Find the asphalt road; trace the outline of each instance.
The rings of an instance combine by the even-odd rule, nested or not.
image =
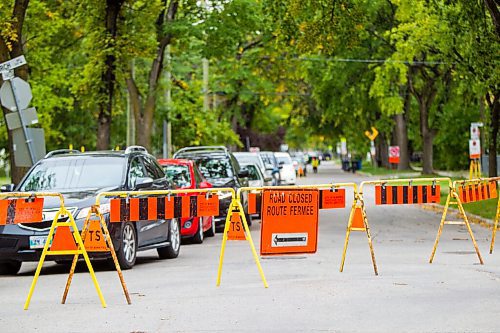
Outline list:
[[[155,251],[140,252],[137,265],[131,270],[123,272],[133,303],[127,306],[116,272],[97,264],[97,276],[108,305],[106,309],[102,308],[88,273],[82,269],[75,275],[66,305],[60,303],[67,276],[67,268],[51,263],[45,263],[28,311],[22,310],[37,264],[24,264],[20,274],[14,277],[0,277],[0,332],[196,332],[200,331],[295,332],[311,331],[342,332],[499,332],[500,326],[496,317],[500,308],[500,248],[490,256],[488,252],[491,231],[473,224],[473,229],[485,263],[480,265],[465,227],[446,224],[433,264],[428,263],[441,215],[423,210],[416,205],[376,207],[373,203],[373,191],[366,190],[367,213],[373,236],[373,244],[380,275],[374,275],[365,234],[357,231],[351,235],[344,272],[339,272],[349,208],[321,211],[317,254],[260,259],[270,288],[264,288],[247,242],[229,242],[226,251],[221,287],[215,287],[222,235],[218,234],[199,245],[185,244],[178,259],[159,261]],[[315,176],[311,173],[299,183],[304,184],[352,181],[358,183],[366,179],[361,176],[344,173],[332,164],[323,163]],[[260,235],[258,221],[251,227],[252,235],[258,250]],[[352,193],[347,196],[351,204]]]

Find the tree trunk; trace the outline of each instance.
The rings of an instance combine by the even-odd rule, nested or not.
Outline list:
[[[0,34],[0,63],[4,62],[24,54],[22,39],[22,30],[24,21],[29,3],[29,0],[16,0],[13,7],[13,19],[11,22],[13,31],[17,34],[17,39],[8,39]],[[8,142],[11,171],[11,180],[13,184],[18,184],[29,169],[26,167],[20,167],[15,165],[12,132],[8,130]],[[28,82],[28,66],[24,65],[15,69],[15,75]],[[11,111],[2,108],[4,116]],[[4,83],[0,75],[0,84]],[[10,42],[11,48],[9,49],[7,42]]]
[[[376,140],[377,150],[377,156],[376,161],[377,159],[377,165],[380,167],[390,168],[390,165],[388,159],[388,146],[386,138],[384,133],[380,133]]]
[[[496,34],[500,39],[500,12],[498,6],[498,1],[492,0],[484,0],[484,3],[488,10],[492,19]]]
[[[99,110],[97,132],[97,137],[96,150],[105,150],[110,148],[111,125],[114,97],[115,83],[116,79],[115,75],[116,63],[116,56],[112,53],[106,56],[105,63],[105,70],[102,75],[102,79],[105,84],[101,90],[101,94],[106,96],[106,99],[99,103]],[[106,48],[113,49],[116,45],[118,16],[125,0],[106,0],[106,10],[105,17],[106,33],[105,37],[108,41]]]
[[[398,166],[398,170],[406,170],[410,169],[409,159],[408,144],[408,137],[406,120],[405,113],[395,115],[396,127],[395,136],[396,134],[396,142],[400,149],[400,162]]]
[[[487,95],[487,99],[490,110],[490,124],[489,147],[489,177],[497,177],[497,141],[499,128],[500,104],[500,91],[497,91],[494,96]]]
[[[171,0],[167,7],[167,0],[163,0],[165,10],[160,12],[156,23],[158,47],[156,52],[156,56],[152,64],[148,79],[148,89],[146,95],[146,99],[143,106],[141,95],[137,88],[134,79],[131,75],[127,80],[127,88],[131,97],[133,111],[136,124],[136,130],[137,144],[144,146],[149,152],[152,149],[151,140],[153,125],[154,113],[156,109],[156,97],[158,85],[163,69],[163,63],[166,47],[171,43],[172,35],[163,33],[165,29],[164,24],[173,24],[179,5],[179,0]]]

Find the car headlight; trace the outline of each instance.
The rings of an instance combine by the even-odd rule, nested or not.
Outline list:
[[[89,212],[91,209],[91,207],[85,207],[87,208],[82,208],[79,212],[76,218],[76,219],[85,218],[88,216]],[[101,214],[105,214],[110,212],[110,204],[108,203],[104,204],[99,205],[99,209]]]

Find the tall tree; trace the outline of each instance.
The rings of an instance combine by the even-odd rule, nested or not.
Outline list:
[[[2,27],[0,30],[0,63],[22,55],[24,54],[23,43],[23,28],[24,22],[28,8],[29,0],[15,0],[14,5],[11,7],[4,3],[0,4],[0,20]],[[11,175],[11,179],[13,183],[17,184],[24,175],[27,169],[16,165],[14,158],[14,151],[12,134],[8,130],[8,142],[10,155]],[[28,66],[22,66],[14,70],[16,75],[26,81],[28,80]],[[3,109],[4,118],[9,111],[4,108]],[[0,83],[4,83],[3,82],[0,77]],[[12,14],[9,15],[9,9]]]

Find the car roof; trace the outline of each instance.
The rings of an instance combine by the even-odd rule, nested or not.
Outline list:
[[[186,159],[175,159],[172,158],[168,159],[159,159],[157,160],[159,164],[163,166],[166,165],[193,165],[193,161]]]
[[[286,157],[290,157],[290,154],[287,152],[275,152],[275,154],[274,152],[275,156]]]

